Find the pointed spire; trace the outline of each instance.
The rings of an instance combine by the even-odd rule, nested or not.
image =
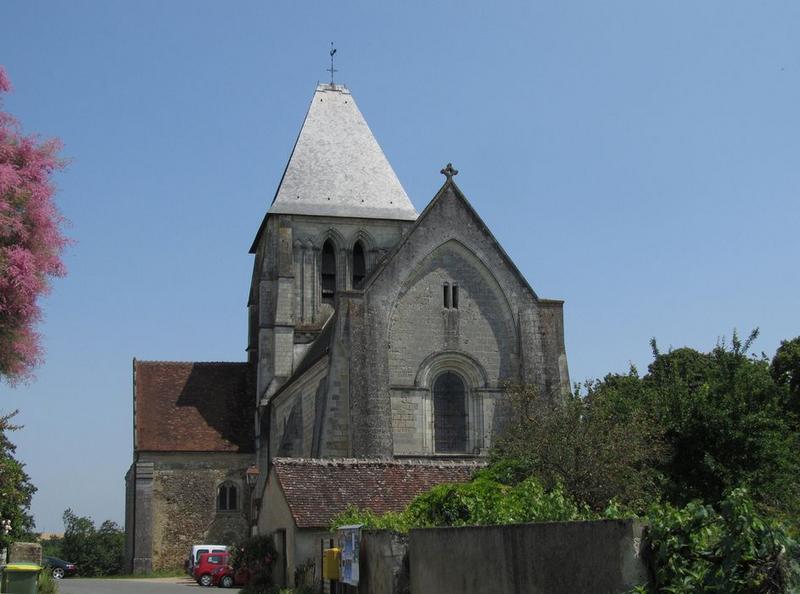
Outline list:
[[[416,220],[417,213],[355,103],[349,90],[341,84],[330,85],[324,84],[317,87],[299,135],[270,209],[269,214],[295,214],[405,220]]]

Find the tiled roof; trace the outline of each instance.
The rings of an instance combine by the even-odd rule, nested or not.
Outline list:
[[[417,213],[391,166],[368,126],[348,89],[342,85],[320,84],[316,89],[301,129],[267,215],[281,214],[350,217],[412,221],[416,219]],[[251,248],[251,253],[255,253],[259,239],[265,228],[266,215]]]
[[[138,361],[134,360],[136,449],[140,451],[192,451],[253,452],[254,432],[252,409],[254,402],[246,363]]]
[[[345,86],[321,84],[317,87],[304,122],[269,212],[273,213],[411,220],[418,215],[358,108],[349,90]]]
[[[352,505],[378,513],[403,510],[413,498],[439,484],[468,481],[476,470],[483,466],[483,462],[469,461],[445,461],[424,459],[404,460],[370,459],[321,459],[275,458],[273,462],[273,470],[284,493],[295,522],[299,528],[327,527],[334,516]]]

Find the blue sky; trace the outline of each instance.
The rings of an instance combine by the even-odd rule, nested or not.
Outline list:
[[[178,360],[243,360],[246,343],[246,298],[252,262],[247,251],[278,183],[317,81],[326,81],[330,41],[338,46],[337,80],[347,84],[417,209],[421,211],[443,182],[439,169],[450,160],[460,171],[457,182],[540,296],[565,300],[566,343],[572,381],[648,365],[650,336],[662,346],[711,348],[720,336],[761,328],[755,349],[772,355],[780,340],[800,335],[800,276],[798,272],[800,199],[800,4],[794,0],[704,1],[371,2],[71,1],[6,0],[0,4],[0,59],[16,88],[3,104],[29,131],[62,138],[70,166],[57,176],[59,205],[71,223],[67,232],[75,241],[66,256],[70,276],[55,282],[41,327],[48,358],[31,384],[14,389],[0,383],[0,412],[19,408],[24,429],[12,436],[38,490],[33,507],[39,530],[62,531],[61,515],[67,507],[98,520],[123,520],[123,477],[132,457],[131,358]]]

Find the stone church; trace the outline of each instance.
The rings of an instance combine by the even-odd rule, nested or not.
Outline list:
[[[242,363],[133,361],[133,462],[126,476],[126,555],[131,569],[140,573],[181,564],[193,543],[229,544],[255,532],[279,534],[287,583],[294,567],[307,557],[313,560],[331,514],[352,502],[378,510],[401,508],[421,487],[447,481],[466,480],[502,430],[507,408],[502,387],[507,381],[534,384],[542,394],[554,399],[569,388],[563,329],[563,301],[540,299],[455,183],[452,165],[442,170],[446,181],[420,214],[416,211],[346,87],[327,83],[317,87],[278,188],[253,241],[254,267],[249,291],[247,360]]]

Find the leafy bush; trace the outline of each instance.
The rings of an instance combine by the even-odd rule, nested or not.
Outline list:
[[[246,568],[250,573],[250,582],[242,591],[247,594],[268,594],[274,590],[272,586],[272,572],[274,564],[278,557],[277,551],[274,545],[272,534],[252,536],[246,539],[232,551],[232,565],[237,569]]]
[[[765,520],[756,513],[753,503],[744,489],[735,489],[719,503],[718,510],[698,502],[692,502],[680,509],[665,505],[654,507],[650,515],[647,540],[650,548],[650,561],[655,577],[654,592],[701,592],[733,594],[766,594],[787,592],[791,579],[797,579],[788,554],[797,547],[780,525]]]
[[[531,477],[513,486],[506,485],[494,479],[496,475],[490,469],[479,473],[472,482],[439,485],[414,499],[403,512],[389,512],[381,515],[353,507],[334,517],[331,523],[332,530],[344,525],[362,524],[369,529],[382,529],[405,533],[411,528],[422,527],[479,525],[516,523],[543,521],[564,521],[599,517],[587,507],[579,505],[566,495],[559,486],[547,491],[536,478]]]
[[[334,517],[331,522],[330,529],[335,530],[341,526],[362,524],[366,529],[381,530],[388,530],[396,532],[405,533],[411,528],[416,527],[409,524],[409,518],[407,512],[388,512],[384,514],[376,514],[369,510],[359,508],[355,506],[348,506],[347,509]]]
[[[48,571],[41,571],[38,577],[38,594],[58,594],[58,584],[52,577],[51,573]]]
[[[545,521],[563,521],[583,518],[591,515],[590,510],[577,504],[563,492],[562,488],[558,486],[550,490],[545,490],[541,483],[534,477],[527,478],[515,486],[504,485],[481,473],[470,483],[440,485],[414,499],[407,510],[409,524],[416,526],[454,526],[500,524]]]

